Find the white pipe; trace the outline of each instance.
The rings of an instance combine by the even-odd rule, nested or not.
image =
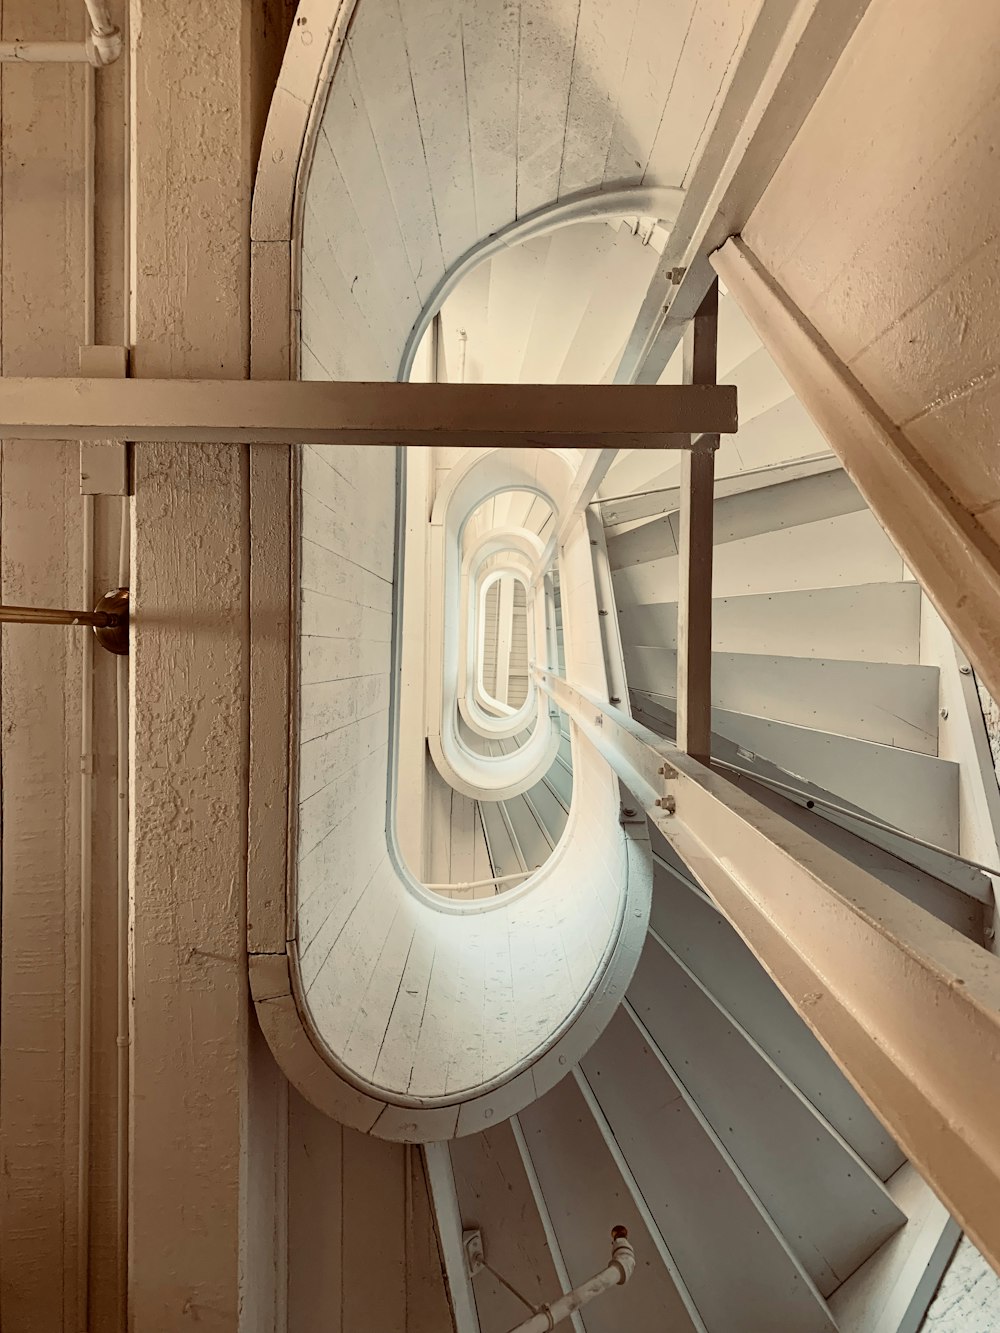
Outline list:
[[[90,23],[90,32],[83,42],[12,41],[0,43],[0,63],[81,63],[93,66],[105,66],[114,63],[122,54],[122,35],[111,19],[107,5],[101,0],[85,0]]]
[[[423,886],[429,890],[441,892],[450,891],[462,891],[502,884],[527,877],[532,874],[534,870],[523,870],[506,876],[485,878],[477,881],[438,883],[427,883]]]
[[[543,1306],[541,1310],[513,1329],[509,1333],[548,1333],[560,1322],[569,1317],[603,1292],[616,1285],[623,1285],[632,1275],[635,1265],[634,1251],[624,1227],[616,1227],[612,1233],[613,1244],[610,1263],[605,1269],[551,1304]]]

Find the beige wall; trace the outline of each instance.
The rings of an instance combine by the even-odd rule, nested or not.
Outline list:
[[[149,445],[135,450],[132,548],[135,639],[131,662],[131,856],[132,968],[128,1291],[131,1329],[157,1331],[197,1324],[235,1330],[352,1333],[378,1324],[413,1333],[448,1327],[449,1316],[419,1158],[397,1146],[354,1139],[290,1094],[253,1022],[246,987],[245,927],[247,708],[247,459],[238,448]],[[171,0],[155,5],[133,2],[130,58],[99,72],[95,338],[133,346],[133,374],[245,377],[249,358],[249,212],[256,154],[293,7],[289,0]],[[14,626],[2,635],[3,896],[0,1268],[4,1333],[79,1333],[77,1228],[78,1076],[80,632]],[[4,374],[71,374],[84,333],[83,70],[6,66],[0,75],[2,130],[2,370]],[[115,1185],[115,863],[116,786],[113,661],[98,651],[95,790],[94,1029],[91,1155],[90,1328],[120,1329]],[[0,589],[6,602],[72,606],[86,596],[80,585],[81,513],[76,447],[4,442],[0,480]],[[2,37],[80,38],[85,26],[79,0],[2,0]],[[120,500],[98,498],[96,592],[115,583]],[[125,74],[131,81],[131,299],[125,302]]]
[[[1000,109],[997,70],[1000,59],[1000,8],[990,0],[875,0],[742,234],[752,250],[954,494],[996,542],[1000,542],[1000,384],[996,371],[1000,258],[1000,154],[996,153]]]
[[[80,666],[84,631],[18,626],[3,629],[0,674],[0,761],[3,779],[0,1144],[0,1278],[3,1329],[59,1330],[78,1327],[77,1146],[79,1060]],[[73,374],[84,337],[83,72],[80,67],[7,67],[0,74],[0,196],[0,352],[3,375]],[[121,500],[97,498],[94,587],[82,589],[82,506],[76,445],[7,441],[0,456],[0,592],[5,603],[76,607],[116,583]],[[90,1307],[95,1327],[112,1327],[117,1303],[115,1160],[116,981],[116,746],[113,660],[98,650],[96,657],[94,790],[96,842],[93,860],[95,972],[92,1081]],[[97,338],[122,342],[122,66],[98,79],[98,135],[102,163],[96,227]],[[85,29],[77,0],[3,0],[2,38],[79,39]]]

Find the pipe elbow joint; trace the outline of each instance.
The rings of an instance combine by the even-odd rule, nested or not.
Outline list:
[[[107,32],[91,31],[88,43],[88,50],[91,64],[98,68],[110,65],[116,62],[121,56],[123,47],[121,31],[116,27]]]

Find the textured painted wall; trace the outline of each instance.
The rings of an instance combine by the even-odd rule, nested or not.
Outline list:
[[[994,1333],[1000,1326],[1000,1279],[967,1237],[963,1237],[921,1327],[923,1333]]]
[[[1000,465],[996,448],[1000,409],[996,360],[996,289],[1000,252],[1000,160],[996,151],[996,64],[1000,53],[1000,9],[989,0],[959,0],[946,6],[927,0],[874,0],[750,220],[743,236],[786,292],[994,541],[1000,541]]]

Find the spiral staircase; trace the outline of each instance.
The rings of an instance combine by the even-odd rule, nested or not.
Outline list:
[[[259,1020],[286,1072],[320,1109],[356,1130],[424,1146],[457,1333],[502,1333],[603,1266],[611,1224],[627,1225],[638,1259],[631,1281],[571,1315],[577,1333],[666,1330],[738,1333],[916,1333],[960,1230],[799,1011],[725,914],[591,734],[607,718],[629,717],[667,744],[677,730],[681,475],[677,452],[621,451],[596,463],[578,449],[302,449],[298,474],[297,735],[286,965],[262,956],[253,972]],[[764,17],[701,34],[718,100],[697,115],[683,170],[653,145],[637,178],[615,138],[573,139],[574,85],[533,72],[523,87],[565,125],[562,165],[553,181],[548,138],[522,118],[510,143],[471,80],[464,86],[469,162],[463,158],[453,56],[487,69],[503,17],[496,7],[431,14],[371,2],[351,21],[316,140],[303,207],[298,326],[301,377],[570,385],[613,382],[734,64],[768,30]],[[1000,792],[981,760],[986,738],[968,663],[733,299],[721,291],[717,379],[738,386],[740,431],[723,438],[715,469],[711,751],[713,774],[981,950],[990,945]],[[545,676],[561,677],[601,710],[594,719],[557,707]],[[521,15],[521,72],[552,33],[530,32]],[[680,351],[658,381],[682,382]],[[632,56],[616,74],[628,89]]]

